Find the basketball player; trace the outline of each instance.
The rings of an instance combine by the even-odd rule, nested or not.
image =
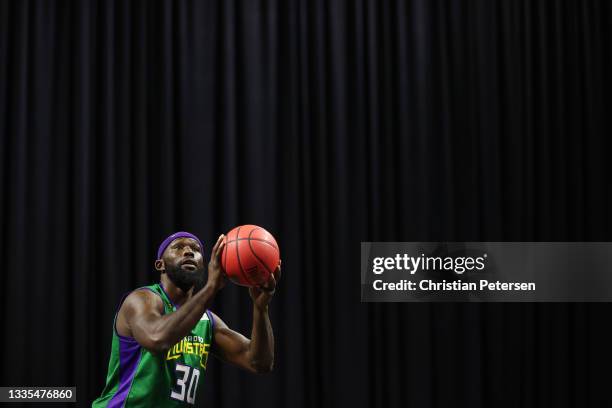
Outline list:
[[[187,232],[178,232],[165,239],[159,247],[155,267],[161,274],[160,283],[136,289],[125,297],[120,304],[114,323],[111,353],[106,384],[101,396],[93,402],[93,407],[175,407],[195,404],[198,389],[202,383],[209,352],[221,359],[254,373],[265,373],[272,370],[274,357],[274,337],[268,314],[268,307],[276,287],[275,277],[280,278],[280,264],[265,286],[249,289],[253,304],[253,321],[250,339],[232,330],[215,314],[208,309],[218,291],[225,286],[225,278],[221,268],[220,258],[224,244],[224,235],[220,236],[213,248],[208,266],[207,282],[201,290],[194,290],[202,280],[204,264],[201,241],[194,235]]]

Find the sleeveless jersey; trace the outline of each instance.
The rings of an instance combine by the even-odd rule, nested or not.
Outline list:
[[[213,318],[207,309],[189,335],[185,337],[170,349],[162,353],[154,354],[142,347],[134,338],[119,335],[116,330],[117,313],[127,294],[121,301],[114,318],[111,353],[105,388],[100,397],[93,402],[92,408],[147,407],[181,407],[195,404],[198,389],[201,389],[213,333]],[[162,299],[165,314],[176,311],[176,307],[172,303],[161,284],[156,284],[136,289],[152,291]]]

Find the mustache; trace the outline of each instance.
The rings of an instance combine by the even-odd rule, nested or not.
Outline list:
[[[185,258],[181,260],[179,264],[182,265],[186,264],[190,264],[196,266],[197,269],[198,265],[198,264],[196,260],[192,258]]]

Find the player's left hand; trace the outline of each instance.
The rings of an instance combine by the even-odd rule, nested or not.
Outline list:
[[[270,276],[269,280],[264,284],[257,287],[249,287],[249,293],[254,303],[254,306],[263,309],[267,307],[271,300],[274,294],[277,283],[280,278],[281,274],[281,260],[275,270]]]

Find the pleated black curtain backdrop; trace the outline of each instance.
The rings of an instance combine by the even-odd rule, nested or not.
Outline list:
[[[86,406],[102,389],[108,362],[113,314],[123,292],[159,279],[152,266],[157,245],[169,233],[183,228],[199,234],[209,251],[217,235],[245,222],[262,225],[278,237],[285,273],[271,308],[277,352],[275,373],[255,377],[211,359],[201,407],[610,407],[610,305],[602,304],[360,304],[359,241],[530,240],[612,240],[610,180],[612,5],[609,1],[281,1],[0,1],[0,242],[2,302],[2,385],[77,385],[80,406]],[[213,308],[235,329],[250,333],[251,302],[246,291],[231,284],[218,295]]]

